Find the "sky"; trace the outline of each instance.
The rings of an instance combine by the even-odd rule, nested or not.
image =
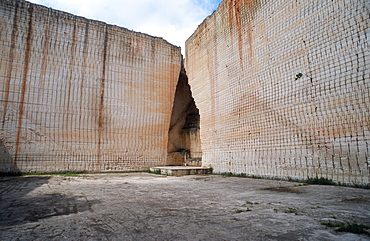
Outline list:
[[[183,54],[186,39],[191,36],[201,22],[216,9],[221,0],[28,0],[28,1],[88,18],[127,28],[131,30],[148,34],[153,36],[162,37],[170,43],[181,47]]]

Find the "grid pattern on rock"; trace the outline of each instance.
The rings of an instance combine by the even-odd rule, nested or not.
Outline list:
[[[186,42],[186,68],[195,101],[200,111],[203,164],[212,166],[216,172],[246,173],[252,175],[303,178],[319,176],[343,182],[369,183],[370,149],[370,109],[370,74],[369,32],[370,22],[368,16],[370,5],[366,0],[355,1],[303,0],[294,1],[276,0],[225,0],[220,5],[218,10],[206,19]]]
[[[0,150],[0,171],[38,172],[72,170],[90,170],[88,171],[147,169],[152,166],[165,164],[167,154],[168,130],[176,85],[180,71],[182,57],[179,48],[171,45],[162,39],[130,31],[126,29],[91,20],[21,1],[2,0],[0,6],[0,53],[0,124],[1,131]]]

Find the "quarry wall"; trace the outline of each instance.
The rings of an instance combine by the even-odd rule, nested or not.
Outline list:
[[[20,171],[24,172],[71,171],[137,170],[148,169],[152,166],[166,165],[168,140],[168,133],[175,90],[181,68],[182,58],[180,49],[159,38],[76,16],[23,1],[1,0],[0,9],[0,132],[0,172]]]
[[[204,21],[186,43],[185,73],[180,49],[159,38],[76,16],[19,0],[0,0],[0,172],[97,171],[122,170],[142,170],[161,165],[182,165],[185,159],[202,159],[203,166],[212,166],[215,172],[245,173],[249,175],[303,179],[310,177],[322,177],[341,182],[369,184],[370,154],[370,88],[369,19],[370,5],[368,0],[350,1],[310,0],[224,0],[216,11]]]
[[[213,167],[215,172],[245,173],[249,175],[303,179],[309,177],[322,177],[348,183],[369,183],[370,145],[370,88],[369,19],[370,5],[368,0],[349,1],[313,0],[288,1],[284,0],[224,0],[216,11],[204,21],[186,43],[186,61],[185,65],[195,102],[200,112],[200,136],[202,143],[203,165]]]

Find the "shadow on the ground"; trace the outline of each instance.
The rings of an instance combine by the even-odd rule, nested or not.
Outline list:
[[[85,196],[72,196],[60,193],[54,193],[39,195],[35,194],[29,195],[30,192],[40,186],[48,183],[49,177],[16,177],[0,178],[0,226],[11,226],[27,222],[36,222],[43,219],[55,216],[75,214],[75,213],[87,211],[93,211],[92,206],[100,202],[95,200],[90,202]]]

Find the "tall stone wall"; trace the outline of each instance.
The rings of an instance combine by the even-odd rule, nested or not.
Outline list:
[[[166,164],[168,139],[168,133],[175,90],[181,68],[182,57],[179,48],[171,45],[164,40],[100,22],[90,20],[23,1],[1,0],[0,5],[0,150],[0,172],[12,171],[35,172],[72,170],[86,170],[90,171],[147,169],[151,166]]]
[[[314,0],[223,0],[217,11],[207,18],[186,42],[186,69],[196,104],[200,112],[203,165],[212,166],[216,172],[245,173],[249,175],[287,177],[303,179],[309,177],[323,177],[342,182],[369,183],[370,147],[370,88],[369,17],[370,5],[368,0],[348,1]]]

